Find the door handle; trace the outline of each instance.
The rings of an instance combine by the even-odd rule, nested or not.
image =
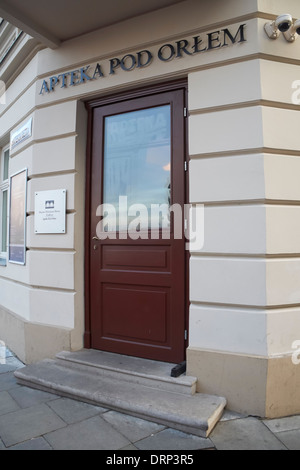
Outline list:
[[[92,240],[101,241],[101,239],[100,239],[96,236],[95,235],[92,239]]]

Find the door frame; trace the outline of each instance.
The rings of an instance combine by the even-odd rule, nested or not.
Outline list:
[[[116,103],[154,94],[163,93],[170,91],[179,89],[184,90],[185,103],[184,105],[187,110],[188,96],[187,79],[176,80],[176,81],[159,84],[115,94],[97,98],[86,102],[85,104],[88,114],[87,138],[86,161],[86,181],[85,204],[85,234],[84,251],[85,255],[84,268],[84,302],[85,306],[84,335],[84,346],[87,350],[91,348],[91,293],[90,270],[90,262],[91,236],[90,232],[91,214],[91,193],[92,189],[91,184],[92,147],[93,137],[93,112],[94,108],[105,105]],[[188,250],[185,250],[185,280],[184,291],[185,307],[184,318],[186,335],[184,342],[184,350],[186,351],[188,344],[189,320],[189,262],[190,254]],[[188,119],[185,119],[184,137],[185,159],[188,164]],[[189,198],[188,170],[189,166],[187,163],[187,168],[182,170],[185,172],[185,203],[188,203]]]

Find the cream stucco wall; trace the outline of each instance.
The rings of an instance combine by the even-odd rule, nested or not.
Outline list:
[[[299,308],[300,276],[298,207],[299,199],[297,174],[300,143],[299,130],[300,119],[297,106],[292,101],[292,85],[298,74],[297,56],[300,43],[288,44],[282,36],[276,41],[269,40],[262,29],[266,19],[259,18],[257,24],[259,58],[220,67],[191,74],[189,79],[190,121],[190,153],[192,170],[190,196],[193,203],[205,202],[206,207],[204,248],[198,253],[193,253],[190,264],[191,280],[190,346],[188,352],[188,371],[199,375],[198,389],[207,392],[217,391],[227,396],[230,406],[241,411],[251,411],[262,416],[277,416],[299,411],[299,402],[294,391],[299,381],[300,369],[292,362],[293,342],[299,338]],[[268,13],[276,16],[289,10],[294,17],[299,17],[299,6],[294,2],[263,2],[258,2],[261,17]],[[285,381],[285,399],[282,390],[283,377]],[[214,93],[207,93],[208,85]],[[204,88],[198,85],[204,79]]]
[[[188,372],[198,376],[199,391],[224,394],[233,409],[264,416],[300,411],[298,400],[285,405],[284,395],[277,384],[283,367],[288,367],[292,397],[299,380],[300,370],[291,362],[292,342],[299,338],[300,290],[299,157],[300,139],[298,106],[292,102],[292,82],[298,78],[300,41],[290,45],[281,37],[275,41],[268,39],[263,28],[264,22],[288,11],[296,18],[300,18],[300,6],[297,0],[238,0],[201,2],[188,0],[171,7],[64,42],[58,50],[44,49],[37,54],[7,90],[6,105],[0,108],[0,143],[8,144],[9,132],[29,117],[33,116],[33,135],[11,154],[10,173],[28,167],[27,240],[27,265],[0,267],[0,337],[13,344],[17,353],[28,362],[52,355],[62,348],[79,349],[83,346],[84,303],[84,221],[86,114],[82,101],[146,85],[184,77],[188,79],[189,203],[205,205],[205,241],[202,249],[190,255],[190,292],[189,345],[187,357]],[[67,233],[63,235],[34,235],[34,191],[67,188]],[[161,45],[200,35],[205,40],[206,34],[228,28],[235,34],[241,24],[245,25],[246,41],[165,62],[158,60],[156,52]],[[104,76],[75,86],[56,86],[53,92],[40,93],[45,79],[90,65],[92,70],[97,63],[101,64]],[[146,49],[152,52],[154,59],[150,66],[129,71],[118,69],[114,75],[109,75],[109,60]],[[49,336],[50,346],[44,347],[43,340]]]

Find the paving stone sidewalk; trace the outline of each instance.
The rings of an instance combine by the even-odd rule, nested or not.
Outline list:
[[[207,439],[188,434],[154,423],[123,414],[115,411],[18,385],[13,372],[24,365],[6,349],[6,357],[0,361],[0,450],[140,450],[163,451],[232,450],[300,450],[300,416],[269,420],[263,420],[253,417],[248,417],[225,411],[221,420]]]

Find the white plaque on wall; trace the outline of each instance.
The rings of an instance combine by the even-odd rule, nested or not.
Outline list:
[[[20,127],[10,133],[10,149],[11,151],[18,145],[32,136],[32,117],[31,117]]]
[[[35,234],[64,234],[66,231],[66,192],[65,188],[60,190],[52,190],[35,192],[35,223],[34,230]]]

